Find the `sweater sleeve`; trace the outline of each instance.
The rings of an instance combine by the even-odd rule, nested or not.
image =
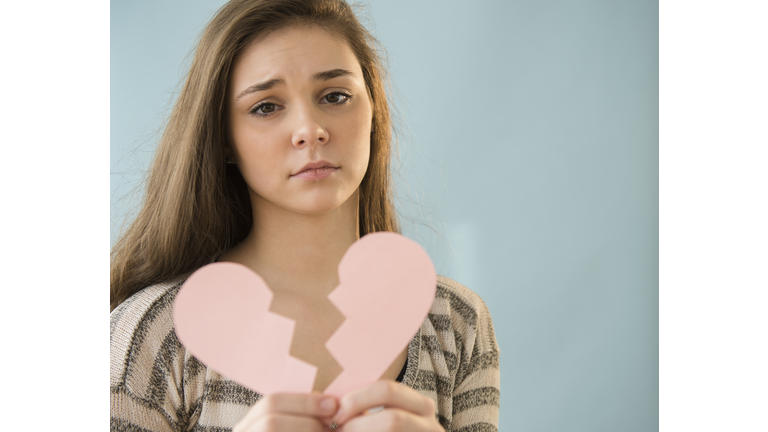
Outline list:
[[[172,304],[178,287],[166,285],[149,287],[127,300],[110,314],[110,431],[163,432],[185,430],[189,420],[190,407],[186,404],[183,389],[185,350],[178,340],[173,329]]]
[[[453,389],[452,419],[451,432],[498,432],[500,389],[499,348],[496,340],[489,310],[481,298],[472,292],[469,300],[474,304],[477,315],[474,332],[468,335]]]

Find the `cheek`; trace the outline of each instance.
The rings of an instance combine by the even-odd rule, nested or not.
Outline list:
[[[238,163],[241,173],[249,186],[257,192],[269,188],[278,181],[282,174],[284,156],[281,152],[281,146],[269,145],[279,138],[267,131],[241,130],[234,136],[235,150],[239,159]]]
[[[370,128],[349,128],[347,131],[348,135],[346,138],[345,153],[352,172],[352,178],[351,180],[359,184],[366,173],[370,157]]]
[[[360,114],[359,112],[353,121],[358,127],[354,128],[353,137],[351,137],[354,147],[355,156],[364,174],[367,169],[371,150],[371,114],[370,110],[363,110]]]

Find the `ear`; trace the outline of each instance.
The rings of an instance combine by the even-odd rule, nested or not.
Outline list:
[[[230,139],[226,139],[223,143],[223,155],[225,158],[230,157],[234,158],[235,154],[234,149],[234,147],[231,142]]]
[[[227,144],[225,144],[223,150],[224,162],[228,165],[233,165],[235,164],[234,153],[231,146]]]

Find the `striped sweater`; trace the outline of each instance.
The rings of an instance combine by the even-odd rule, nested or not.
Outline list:
[[[110,351],[111,431],[152,431],[230,431],[245,415],[251,406],[259,401],[260,395],[218,374],[195,359],[180,343],[173,328],[172,307],[174,299],[184,279],[146,288],[125,301],[112,312],[110,318]],[[465,432],[497,431],[499,411],[499,351],[488,309],[478,295],[454,281],[439,276],[436,296],[428,316],[408,347],[408,361],[403,383],[434,400],[437,411],[437,419],[446,431]]]

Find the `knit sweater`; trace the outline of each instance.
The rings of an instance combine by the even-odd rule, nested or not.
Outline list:
[[[230,431],[260,399],[260,395],[222,376],[199,362],[181,345],[174,331],[172,313],[173,302],[185,278],[180,278],[174,281],[149,287],[139,292],[118,306],[110,315],[110,351],[111,431],[179,431]],[[438,277],[436,296],[430,311],[422,326],[409,344],[407,367],[402,383],[435,401],[437,419],[446,431],[464,432],[497,431],[500,393],[499,351],[488,309],[478,295],[454,281],[443,277]]]

